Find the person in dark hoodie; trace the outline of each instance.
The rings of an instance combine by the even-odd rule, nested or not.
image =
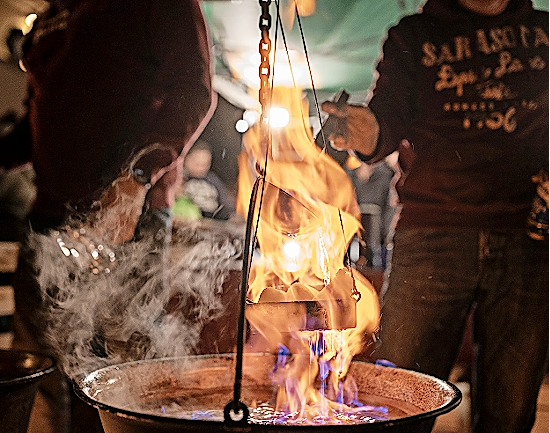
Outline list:
[[[7,170],[30,161],[35,169],[36,196],[27,225],[35,232],[44,233],[62,227],[75,216],[90,216],[90,223],[105,242],[124,242],[136,237],[159,236],[161,243],[170,236],[170,211],[175,199],[174,192],[181,179],[183,157],[205,127],[215,108],[215,94],[211,88],[212,68],[209,38],[198,0],[54,0],[36,20],[23,45],[23,63],[29,75],[28,115],[0,145],[0,166]],[[19,262],[13,281],[15,303],[13,348],[49,353],[49,347],[44,335],[45,324],[33,261],[33,250],[23,238]],[[37,397],[29,431],[64,433],[70,429],[68,384],[61,375],[52,375],[42,382]],[[89,424],[85,431],[93,431]]]
[[[534,10],[530,0],[428,0],[420,13],[404,18],[389,31],[377,69],[379,75],[368,106],[347,105],[340,109],[330,102],[322,103],[324,112],[346,119],[344,133],[329,137],[339,149],[354,149],[363,160],[374,163],[397,149],[403,138],[409,142],[414,156],[397,186],[402,209],[394,237],[394,248],[388,283],[382,294],[382,313],[378,344],[373,358],[386,359],[401,367],[417,370],[447,379],[457,356],[469,314],[473,311],[474,364],[471,393],[472,405],[472,428],[474,432],[529,432],[534,424],[538,391],[547,368],[548,340],[548,243],[547,224],[548,188],[548,12]],[[542,213],[540,224],[530,233],[526,227],[533,201],[539,202],[534,214]],[[546,177],[538,188],[534,181]]]

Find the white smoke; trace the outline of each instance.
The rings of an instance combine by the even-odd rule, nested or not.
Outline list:
[[[220,225],[178,221],[174,226],[169,260],[162,265],[161,254],[151,238],[110,245],[95,238],[92,230],[68,226],[62,230],[43,235],[36,233],[31,234],[31,246],[36,252],[36,266],[39,271],[38,279],[46,309],[47,337],[57,356],[62,370],[70,377],[85,374],[105,366],[132,360],[195,354],[204,326],[226,314],[236,316],[237,311],[228,311],[222,301],[224,285],[231,271],[239,270],[242,262],[242,236],[239,230]],[[227,324],[237,323],[228,319]]]

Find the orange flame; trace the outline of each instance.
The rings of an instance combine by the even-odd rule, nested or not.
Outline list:
[[[272,91],[271,105],[288,109],[290,120],[286,127],[277,129],[272,127],[270,133],[270,145],[266,153],[262,124],[257,124],[246,132],[243,139],[245,149],[239,159],[239,180],[238,211],[246,216],[252,189],[258,174],[257,167],[265,168],[264,184],[255,206],[254,222],[258,221],[257,234],[258,249],[251,265],[247,297],[249,301],[258,305],[270,305],[270,308],[247,308],[246,316],[251,325],[263,337],[248,344],[251,351],[259,349],[258,341],[262,341],[262,350],[276,351],[282,343],[294,354],[305,355],[302,360],[278,369],[273,380],[280,385],[279,406],[305,414],[306,408],[322,404],[327,394],[316,391],[314,385],[326,362],[332,372],[325,384],[333,395],[340,388],[353,356],[361,351],[364,342],[378,328],[380,311],[376,292],[370,282],[359,273],[345,267],[345,252],[353,237],[360,228],[360,213],[353,186],[347,174],[333,159],[315,145],[310,125],[307,119],[308,107],[300,89],[287,87],[274,87]],[[353,326],[343,329],[335,322],[329,324],[328,331],[304,331],[307,319],[305,308],[301,301],[318,301],[329,313],[330,321],[353,308],[357,319]],[[324,350],[312,354],[312,348],[321,337]],[[352,295],[357,290],[361,297],[356,303]]]

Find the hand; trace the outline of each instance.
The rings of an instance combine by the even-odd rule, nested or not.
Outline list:
[[[177,158],[173,163],[161,170],[154,171],[151,177],[151,183],[154,185],[149,192],[147,200],[149,205],[154,208],[170,208],[174,206],[177,189],[183,187],[183,158]]]
[[[371,155],[376,149],[379,132],[379,125],[375,116],[369,108],[365,106],[347,104],[339,109],[334,102],[326,101],[322,103],[322,110],[336,117],[346,119],[346,127],[343,135],[338,135],[330,134],[328,138],[333,142],[334,146],[339,149],[350,150],[355,150],[365,155]]]
[[[97,210],[91,219],[90,225],[95,235],[109,242],[120,243],[130,240],[134,236],[134,232],[143,207],[146,194],[148,190],[147,186],[136,181],[128,172],[124,172],[120,177],[113,181],[111,185],[104,190],[99,200],[96,204]]]

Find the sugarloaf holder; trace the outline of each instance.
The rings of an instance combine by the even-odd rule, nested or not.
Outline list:
[[[236,353],[142,360],[104,367],[82,377],[76,384],[76,392],[85,401],[98,409],[105,433],[191,432],[358,432],[429,432],[436,417],[454,409],[461,401],[461,393],[453,384],[424,374],[394,367],[352,360],[360,352],[365,339],[376,333],[380,311],[376,292],[368,280],[353,270],[345,252],[358,228],[358,208],[350,181],[338,162],[314,143],[311,131],[301,113],[307,112],[299,88],[272,85],[270,61],[271,1],[260,0],[260,82],[259,99],[262,111],[257,127],[245,133],[244,144],[251,163],[239,169],[239,194],[243,191],[248,206],[240,290]],[[269,111],[276,104],[284,105],[295,120],[284,130],[275,130],[270,126]],[[296,5],[296,16],[300,24],[300,12]]]

